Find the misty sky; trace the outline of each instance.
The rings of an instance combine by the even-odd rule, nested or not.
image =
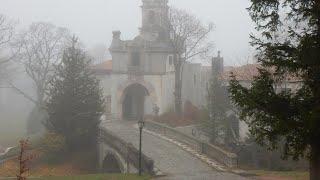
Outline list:
[[[50,22],[58,26],[67,27],[74,33],[81,38],[88,48],[92,47],[98,44],[110,45],[113,30],[121,30],[123,39],[133,39],[138,33],[138,29],[141,25],[141,14],[140,10],[141,0],[0,0],[0,13],[8,16],[19,21],[23,25],[28,25],[32,22],[42,21],[46,22]],[[169,0],[169,4],[179,8],[187,10],[199,17],[205,22],[213,22],[215,25],[215,30],[212,35],[216,50],[221,50],[227,65],[239,65],[247,62],[248,58],[253,52],[249,45],[249,33],[253,31],[253,25],[246,9],[249,5],[249,0]]]

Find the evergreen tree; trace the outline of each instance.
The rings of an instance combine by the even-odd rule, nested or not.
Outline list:
[[[235,103],[240,109],[242,119],[246,120],[250,127],[251,132],[257,141],[261,144],[270,145],[272,149],[278,148],[284,138],[284,158],[292,157],[296,160],[307,155],[310,159],[310,179],[314,180],[320,178],[320,69],[320,0],[287,0],[283,1],[273,0],[251,0],[250,14],[253,20],[256,24],[256,28],[260,34],[256,36],[252,36],[252,45],[256,46],[259,53],[258,60],[262,66],[259,70],[259,75],[253,80],[251,88],[245,88],[233,77],[230,88],[231,96]],[[294,90],[288,90],[278,93],[276,87],[289,77],[288,76],[297,79],[300,83],[300,87]]]
[[[65,137],[68,150],[72,152],[79,149],[84,149],[88,147],[96,147],[99,129],[100,119],[104,111],[104,100],[99,83],[90,69],[90,61],[84,52],[79,48],[77,48],[77,40],[73,38],[71,46],[65,50],[61,64],[57,66],[55,75],[51,83],[50,94],[48,105],[48,110],[49,118],[46,124],[47,129],[55,133],[63,135]]]
[[[216,67],[218,63],[213,61],[212,68],[213,66],[212,75],[210,81],[210,83],[207,92],[208,90],[208,100],[207,104],[209,116],[207,120],[204,124],[204,130],[209,136],[211,144],[212,143],[217,143],[218,137],[221,137],[222,133],[224,137],[225,138],[221,138],[225,140],[228,139],[229,133],[227,136],[228,128],[232,128],[229,125],[227,115],[227,111],[230,110],[229,98],[228,97],[227,90],[224,85],[223,87],[223,82],[221,79],[221,71],[218,69]],[[229,142],[224,142],[227,143]]]

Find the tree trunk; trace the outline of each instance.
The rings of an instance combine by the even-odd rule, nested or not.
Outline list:
[[[310,180],[320,180],[320,145],[318,142],[316,145],[312,145],[311,147],[311,151],[310,166]]]
[[[175,70],[175,93],[174,91],[175,99],[175,113],[180,116],[181,114],[182,116],[182,88],[181,71],[181,67],[177,67]]]

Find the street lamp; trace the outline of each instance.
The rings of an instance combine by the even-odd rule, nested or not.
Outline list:
[[[142,173],[141,162],[142,156],[141,158],[142,154],[141,152],[142,150],[142,132],[145,122],[143,120],[143,116],[138,122],[139,130],[140,134],[139,145],[139,175],[140,177]]]

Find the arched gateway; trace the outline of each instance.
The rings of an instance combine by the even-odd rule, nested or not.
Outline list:
[[[157,99],[155,91],[152,85],[144,81],[129,81],[124,84],[124,85],[120,87],[118,92],[120,92],[119,104],[118,106],[120,110],[120,115],[122,119],[129,120],[138,120],[142,117],[147,113],[150,113],[150,108],[153,108],[153,106],[157,105]]]

